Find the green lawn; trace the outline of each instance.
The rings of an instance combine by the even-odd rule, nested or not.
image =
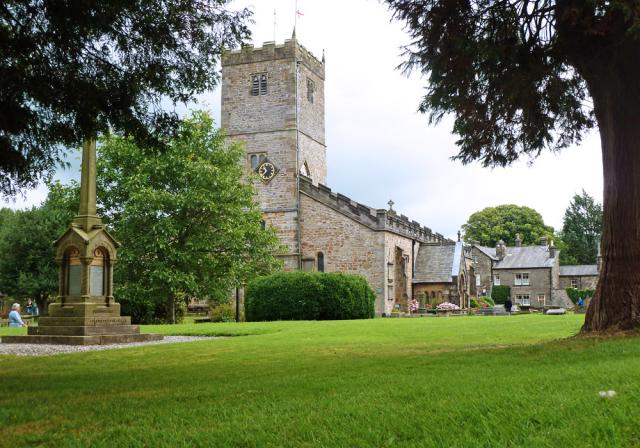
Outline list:
[[[640,338],[600,340],[566,339],[579,331],[582,316],[532,316],[401,319],[331,322],[286,322],[247,324],[209,324],[145,327],[145,331],[169,334],[239,335],[216,340],[34,358],[0,357],[0,446],[137,446],[302,447],[306,446],[373,447],[393,446],[460,447],[608,447],[640,445]],[[613,389],[618,395],[609,401],[599,398],[598,391]]]

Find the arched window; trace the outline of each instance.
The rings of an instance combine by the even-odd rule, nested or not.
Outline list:
[[[324,272],[325,268],[324,259],[324,255],[322,252],[318,252],[317,255],[317,264],[318,272]]]
[[[258,155],[254,154],[253,153],[250,157],[250,162],[251,168],[252,170],[257,168],[258,164]]]

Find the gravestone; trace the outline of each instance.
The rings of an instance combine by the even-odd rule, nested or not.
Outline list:
[[[139,326],[131,325],[130,317],[120,316],[120,304],[113,299],[113,267],[117,260],[117,248],[119,244],[107,231],[96,213],[96,143],[94,139],[84,141],[82,161],[80,205],[79,213],[74,219],[69,229],[55,242],[56,250],[56,261],[59,266],[59,292],[56,302],[50,305],[48,317],[39,317],[38,327],[28,327],[28,336],[2,336],[2,343],[26,343],[86,345],[138,342],[163,339],[161,335],[149,334],[140,334]]]

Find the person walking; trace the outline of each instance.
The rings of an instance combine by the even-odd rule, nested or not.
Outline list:
[[[513,304],[510,298],[507,298],[504,304],[506,312],[507,312],[510,316],[513,305]]]

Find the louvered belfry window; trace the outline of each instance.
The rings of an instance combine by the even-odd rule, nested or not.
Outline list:
[[[267,73],[261,73],[259,74],[255,74],[251,76],[251,96],[267,95]]]

